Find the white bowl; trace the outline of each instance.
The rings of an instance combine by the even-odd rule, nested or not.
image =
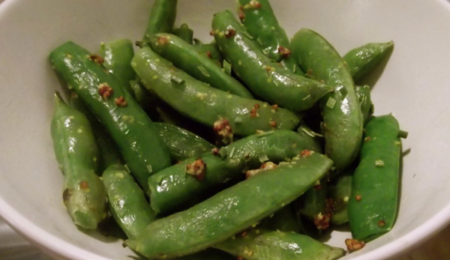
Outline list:
[[[60,87],[46,57],[52,49],[67,40],[72,40],[95,51],[101,42],[123,37],[135,40],[142,38],[152,1],[140,0],[131,1],[89,0],[66,1],[56,0],[35,1],[23,0],[7,0],[0,7],[0,214],[17,231],[56,258],[83,259],[121,259],[134,254],[116,241],[111,241],[99,235],[80,232],[72,223],[63,205],[61,195],[62,177],[54,157],[49,127],[52,110],[52,93]],[[343,259],[376,260],[393,257],[430,237],[450,221],[450,168],[448,162],[450,147],[446,137],[450,131],[450,77],[448,73],[450,66],[450,6],[445,0],[381,0],[377,1],[363,0],[305,0],[273,1],[273,6],[280,22],[291,36],[302,27],[309,27],[321,33],[342,53],[368,42],[395,40],[395,49],[382,74],[378,68],[379,78],[373,91],[376,114],[394,113],[404,129],[411,133],[404,143],[404,150],[411,150],[404,160],[401,205],[397,223],[391,232],[370,243],[361,251],[348,255]],[[205,40],[211,39],[208,34],[213,13],[226,8],[235,9],[234,1],[216,0],[179,0],[177,23],[188,22],[195,30],[195,36]],[[349,232],[332,232],[329,244],[344,247],[344,239],[350,237]]]

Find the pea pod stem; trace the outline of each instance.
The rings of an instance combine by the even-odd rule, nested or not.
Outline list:
[[[165,32],[169,33],[172,31],[174,23],[176,18],[177,8],[177,0],[155,0],[151,9],[147,26],[145,33],[142,40],[145,46],[148,43],[149,39],[152,35],[156,33]]]
[[[184,23],[178,28],[176,28],[172,30],[172,34],[176,35],[178,37],[187,43],[191,45],[193,44],[193,30],[189,28],[189,26],[185,23]]]

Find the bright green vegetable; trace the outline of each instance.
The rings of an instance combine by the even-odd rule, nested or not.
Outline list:
[[[289,39],[284,29],[280,26],[268,0],[260,0],[256,1],[252,0],[238,0],[238,7],[239,17],[247,31],[262,48],[263,52],[272,59],[282,63],[287,68],[293,72],[302,75],[304,75],[294,59],[290,56],[289,43]]]
[[[256,228],[249,231],[244,231],[244,233],[237,235],[235,239],[229,239],[217,245],[214,247],[239,257],[240,256],[248,260],[335,260],[345,255],[345,251],[339,248],[331,247],[315,240],[305,235],[297,234],[288,232],[270,231]]]
[[[70,89],[74,91],[87,107],[97,118],[108,131],[116,144],[133,175],[144,190],[148,190],[148,177],[152,174],[171,165],[170,156],[167,148],[160,139],[150,119],[130,95],[122,86],[115,76],[106,72],[103,66],[92,60],[89,52],[72,42],[66,42],[50,53],[50,60],[55,70],[68,84]]]
[[[306,157],[296,157],[291,163],[284,163],[275,169],[264,171],[217,194],[185,211],[177,213],[165,218],[155,221],[146,228],[137,239],[126,241],[127,245],[134,250],[148,258],[168,259],[200,251],[210,246],[221,242],[235,234],[242,231],[288,204],[303,193],[315,183],[318,179],[322,178],[332,165],[332,161],[320,154],[314,153]]]
[[[315,183],[315,186],[311,188],[296,202],[297,206],[297,210],[309,220],[313,222],[316,228],[320,231],[328,229],[331,217],[331,210],[330,206],[327,201],[328,195],[327,189],[328,185],[327,180],[328,176]]]
[[[181,39],[187,43],[191,45],[193,44],[193,30],[189,28],[189,26],[185,23],[184,23],[178,28],[176,28],[172,30],[172,34],[176,35],[177,36]]]
[[[356,92],[358,99],[360,103],[361,111],[363,118],[363,122],[365,126],[372,116],[374,112],[374,106],[371,99],[371,90],[370,86],[366,85],[362,86],[356,86]]]
[[[292,129],[297,125],[299,120],[297,116],[288,110],[279,108],[277,109],[273,108],[266,103],[256,100],[243,98],[211,87],[193,78],[184,72],[175,68],[171,63],[162,58],[147,47],[146,47],[137,52],[132,62],[133,67],[147,88],[155,93],[163,100],[180,113],[212,128],[223,138],[225,143],[231,139],[234,134],[245,136],[255,134],[258,130],[267,131],[274,129]]]
[[[296,112],[304,111],[312,107],[318,100],[329,92],[332,88],[316,81],[295,74],[283,68],[260,51],[256,43],[251,40],[245,30],[234,17],[230,11],[222,11],[214,15],[213,24],[214,36],[219,49],[231,65],[233,70],[252,92],[269,102],[292,110]]]
[[[391,115],[386,115],[372,118],[366,126],[364,142],[361,149],[360,162],[354,174],[352,182],[352,190],[348,208],[349,220],[353,238],[362,241],[369,241],[391,230],[397,217],[399,200],[400,162],[401,150],[400,131],[398,121]]]
[[[213,40],[211,43],[207,44],[202,43],[199,39],[194,39],[194,46],[199,54],[205,55],[216,63],[217,66],[222,67],[223,58],[217,46]]]
[[[274,231],[290,232],[301,233],[302,229],[302,224],[297,217],[292,203],[282,208],[271,216],[262,221],[260,226]]]
[[[351,170],[346,170],[339,176],[338,176],[335,184],[329,186],[329,194],[333,201],[333,212],[331,222],[334,225],[340,225],[344,224],[348,222],[348,203],[350,199],[352,187],[352,176],[354,168],[349,169]]]
[[[320,102],[323,119],[323,124],[322,126],[325,137],[325,152],[333,162],[338,171],[342,170],[352,163],[358,154],[362,137],[363,122],[361,112],[360,104],[356,95],[353,80],[342,59],[332,45],[316,32],[308,29],[302,29],[296,33],[291,43],[292,54],[302,67],[308,74],[317,79],[323,81],[334,88],[334,92],[329,94],[322,98]]]
[[[60,168],[64,175],[63,200],[69,214],[76,225],[85,229],[96,229],[99,222],[103,220],[106,216],[106,193],[103,184],[97,175],[99,154],[97,146],[88,120],[82,113],[64,103],[58,93],[54,94],[54,111],[51,124],[51,134],[53,141],[55,154]]]
[[[164,32],[170,33],[172,31],[174,23],[176,18],[177,8],[177,0],[155,0],[151,9],[149,18],[146,30],[144,35],[143,40],[144,45],[148,43],[150,36],[157,33]]]
[[[103,173],[102,178],[104,184],[108,195],[110,208],[113,217],[126,234],[128,238],[134,239],[141,233],[144,228],[156,219],[155,214],[151,209],[147,201],[144,193],[124,166],[119,164],[115,164],[108,167]]]
[[[165,144],[168,148],[171,155],[172,160],[176,162],[187,159],[191,157],[200,156],[206,152],[210,152],[215,146],[210,143],[202,138],[186,130],[176,126],[164,123],[154,123],[154,126],[160,137]]]
[[[160,33],[152,36],[149,40],[150,48],[162,57],[171,62],[178,68],[186,72],[195,78],[206,83],[215,88],[220,89],[245,98],[252,98],[252,94],[238,81],[223,71],[220,67],[216,66],[214,61],[207,56],[199,54],[197,48],[191,45],[174,35]]]
[[[391,41],[384,43],[370,43],[351,50],[343,57],[347,65],[349,71],[353,78],[355,82],[371,71],[389,54],[391,53],[394,47],[394,43]]]

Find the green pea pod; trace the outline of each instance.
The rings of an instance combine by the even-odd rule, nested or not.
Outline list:
[[[187,43],[191,45],[193,44],[193,30],[189,28],[189,26],[185,23],[184,23],[178,28],[176,28],[172,30],[172,34],[176,35],[177,36],[181,39]]]
[[[95,139],[88,120],[82,113],[64,103],[58,93],[54,94],[54,111],[51,123],[51,134],[53,141],[55,154],[60,168],[64,175],[63,196],[63,200],[69,214],[76,225],[85,229],[96,229],[98,225],[106,216],[106,193],[103,184],[97,175],[99,154]]]
[[[183,70],[195,78],[206,83],[215,88],[220,89],[245,98],[252,98],[252,94],[238,81],[226,73],[219,67],[215,65],[213,60],[204,55],[199,54],[196,48],[174,35],[168,34],[156,34],[149,38],[150,47],[159,55],[174,64],[178,68]]]
[[[248,136],[220,149],[219,153],[222,157],[227,159],[231,163],[244,165],[249,169],[254,169],[259,167],[264,162],[269,161],[277,163],[283,161],[288,160],[300,154],[304,149],[314,151],[321,153],[321,149],[320,145],[314,141],[312,137],[306,135],[302,136],[295,132],[287,130],[276,130],[269,132]]]
[[[354,174],[352,182],[352,190],[348,208],[348,212],[351,231],[354,239],[365,241],[369,241],[391,230],[398,214],[399,194],[401,144],[400,137],[400,131],[398,121],[391,115],[387,115],[372,118],[365,127],[365,137],[362,146],[359,164]]]
[[[233,256],[219,250],[210,248],[210,249],[190,255],[185,256],[178,258],[175,259],[177,260],[235,260],[237,259]]]
[[[291,71],[300,75],[304,75],[294,59],[290,56],[289,43],[289,39],[284,29],[280,26],[276,17],[268,0],[238,0],[238,7],[239,17],[247,31],[262,48],[263,52],[272,59],[282,63],[284,67],[288,68]]]
[[[130,85],[130,81],[135,80],[135,73],[130,64],[134,54],[133,44],[130,40],[126,39],[120,39],[109,42],[101,43],[99,55],[104,58],[103,66],[109,70],[113,74],[121,81],[123,86],[128,92],[134,96],[134,93]]]
[[[101,174],[109,165],[119,163],[121,162],[120,155],[110,135],[105,130],[98,121],[86,107],[79,98],[75,92],[71,92],[69,99],[69,104],[76,109],[85,115],[89,121],[100,153],[98,174]]]
[[[331,93],[322,98],[320,102],[323,119],[322,127],[325,137],[325,152],[333,162],[338,171],[342,170],[352,163],[358,154],[362,137],[363,122],[362,118],[360,105],[355,90],[353,80],[342,59],[332,45],[316,32],[308,29],[302,29],[295,34],[291,42],[292,54],[296,59],[304,70],[313,77],[324,82],[335,89],[333,93]]]
[[[394,47],[394,42],[390,41],[385,43],[370,43],[351,50],[343,57],[347,65],[348,69],[354,80],[356,82],[371,71],[390,53],[391,53]]]
[[[222,67],[223,58],[214,40],[211,43],[207,44],[203,44],[200,40],[196,39],[194,39],[194,45],[197,50],[197,52],[203,55],[205,55],[209,58],[214,61],[217,66]]]
[[[338,176],[336,181],[334,185],[329,185],[329,194],[333,201],[333,212],[331,222],[334,225],[340,225],[344,224],[348,222],[348,203],[351,195],[352,185],[352,175],[355,168],[351,168],[350,171],[346,170],[339,176]]]
[[[148,43],[150,36],[156,33],[165,32],[169,33],[172,31],[174,23],[176,18],[177,8],[177,0],[155,0],[151,9],[149,18],[146,30],[143,39],[144,46]]]
[[[225,240],[235,234],[242,231],[288,204],[303,193],[315,183],[318,179],[322,178],[332,165],[332,161],[320,154],[314,153],[306,157],[297,157],[289,163],[285,163],[272,170],[264,171],[223,191],[204,201],[186,210],[158,220],[146,227],[138,238],[125,242],[129,247],[146,257],[160,259],[169,259],[200,251]]]
[[[137,52],[132,62],[133,67],[147,88],[157,94],[160,98],[182,114],[212,128],[215,123],[216,125],[215,130],[226,139],[230,137],[234,134],[246,136],[256,133],[258,130],[267,131],[274,129],[293,129],[298,123],[299,119],[295,114],[285,109],[274,109],[266,103],[256,100],[243,98],[220,90],[209,87],[208,85],[195,79],[181,70],[176,69],[171,63],[162,58],[146,46]]]
[[[238,235],[233,239],[228,239],[214,247],[234,255],[245,258],[247,260],[335,260],[345,255],[345,250],[329,246],[315,240],[308,236],[289,232],[271,231],[259,229],[254,229],[244,234],[246,236]]]
[[[102,178],[104,184],[108,195],[110,208],[113,217],[123,230],[129,239],[133,239],[137,237],[144,228],[156,219],[155,214],[151,209],[142,190],[129,173],[125,167],[119,164],[115,164],[108,167],[103,173]]]
[[[119,149],[124,159],[134,176],[146,192],[148,188],[147,178],[152,174],[171,165],[170,155],[167,148],[160,139],[150,119],[142,109],[134,100],[128,92],[123,89],[122,85],[115,76],[107,72],[103,66],[92,60],[89,52],[72,42],[66,42],[50,53],[50,60],[56,72],[67,82],[69,86],[77,95],[108,131]]]
[[[302,224],[297,217],[292,203],[287,205],[275,213],[264,220],[262,222],[260,226],[266,228],[270,230],[286,232],[290,232],[301,233],[302,231]]]
[[[234,17],[230,11],[222,11],[214,15],[213,24],[214,36],[221,52],[231,65],[233,70],[252,92],[269,102],[289,109],[296,112],[304,111],[310,108],[322,97],[332,90],[332,88],[316,81],[295,74],[283,68],[266,56],[259,50],[257,44],[247,37],[248,33],[245,30]]]
[[[327,199],[328,197],[327,187],[328,185],[327,181],[328,175],[325,178],[317,182],[314,187],[310,188],[303,196],[296,201],[296,207],[300,214],[304,216],[309,220],[313,222],[317,230],[320,231],[328,229],[331,218],[331,209]]]
[[[356,86],[356,93],[358,97],[360,104],[363,120],[365,126],[372,116],[374,112],[374,106],[371,99],[371,90],[370,86],[366,85],[362,86]]]
[[[187,159],[191,157],[200,156],[206,152],[210,152],[215,146],[210,143],[202,138],[186,130],[176,126],[164,123],[154,123],[155,128],[161,138],[168,148],[171,155],[172,160],[176,162]]]

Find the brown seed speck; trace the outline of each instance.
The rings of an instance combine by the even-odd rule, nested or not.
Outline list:
[[[121,96],[117,98],[116,97],[115,102],[116,106],[120,107],[124,107],[127,106],[127,102],[125,100],[123,96]]]
[[[286,48],[282,46],[279,46],[278,49],[279,54],[284,58],[288,58],[291,54],[291,53],[290,49]]]
[[[245,16],[244,12],[240,11],[239,14],[239,18],[242,22],[245,18]]]
[[[257,116],[257,112],[256,109],[252,109],[250,112],[250,117],[255,118]]]
[[[362,197],[361,195],[356,195],[355,197],[356,201],[361,201]]]
[[[276,111],[278,109],[278,105],[277,104],[273,104],[275,105],[272,105],[272,108]]]
[[[89,59],[95,62],[95,63],[102,64],[104,63],[104,58],[98,55],[92,54],[90,56],[89,54]]]
[[[276,127],[277,125],[278,124],[274,121],[272,119],[269,123],[271,127]]]
[[[312,69],[308,69],[306,74],[309,76],[312,76],[313,72]]]
[[[236,35],[236,31],[233,29],[227,29],[224,34],[226,38],[230,38]]]
[[[260,105],[259,104],[255,104],[254,107],[255,109],[259,109],[260,107]]]
[[[213,129],[217,134],[218,136],[222,138],[222,142],[223,142],[226,144],[231,143],[233,140],[233,133],[230,125],[228,120],[224,119],[220,119],[213,123]]]
[[[353,239],[347,239],[346,238],[345,243],[349,252],[353,252],[362,249],[365,245],[365,243],[364,242]]]
[[[364,138],[364,141],[368,142],[369,140],[370,142],[371,138],[372,137],[368,136]]]
[[[379,228],[380,227],[384,227],[386,224],[384,220],[380,220],[378,223]]]
[[[212,32],[211,30],[209,34],[212,36],[216,35],[215,34],[215,31],[213,29]]]
[[[214,148],[211,150],[214,155],[218,155],[219,153],[219,149],[218,148]]]
[[[320,213],[315,217],[314,218],[314,223],[318,230],[325,230],[330,226],[331,214],[332,213],[323,213],[325,214]]]
[[[80,189],[82,190],[86,190],[89,189],[89,183],[85,181],[81,181],[79,185],[80,185]]]
[[[169,39],[167,37],[163,36],[159,37],[158,36],[157,42],[158,44],[163,45],[167,44],[169,41]]]
[[[246,237],[248,234],[248,232],[246,231],[242,232],[241,235],[242,237]]]
[[[301,157],[309,157],[312,153],[310,150],[306,149],[304,150],[302,150],[300,154]]]
[[[207,51],[206,54],[208,58],[212,58],[212,54],[211,51]]]
[[[105,100],[106,100],[110,97],[113,92],[113,90],[110,86],[105,83],[101,83],[98,88],[100,96]]]
[[[202,180],[204,178],[206,169],[206,163],[201,159],[199,159],[193,162],[194,163],[187,164],[186,169],[186,173],[193,176],[198,180]]]

